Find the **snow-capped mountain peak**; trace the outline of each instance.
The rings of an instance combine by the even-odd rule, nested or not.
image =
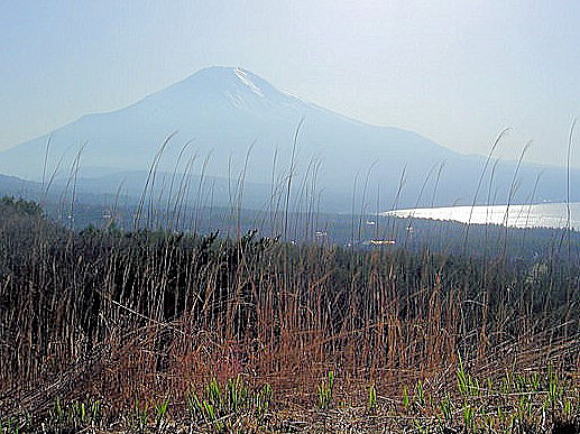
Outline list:
[[[480,159],[459,155],[414,132],[397,128],[372,126],[309,103],[276,88],[263,78],[239,67],[212,66],[198,71],[181,81],[148,96],[125,108],[110,112],[87,115],[44,136],[19,145],[0,153],[0,172],[35,180],[43,171],[47,139],[51,137],[47,171],[60,167],[67,170],[74,161],[79,147],[84,144],[81,160],[81,166],[125,170],[144,170],[150,165],[166,137],[172,135],[170,146],[165,150],[161,167],[169,171],[175,170],[178,159],[185,165],[189,157],[179,155],[185,143],[193,141],[188,151],[195,155],[212,155],[205,174],[224,178],[244,167],[247,172],[247,180],[259,183],[270,183],[273,160],[287,164],[296,156],[296,166],[311,167],[313,160],[321,163],[316,176],[320,188],[349,195],[356,177],[373,167],[374,181],[386,199],[400,184],[401,169],[405,168],[405,186],[409,201],[415,204],[425,185],[425,176],[435,178],[433,167],[445,160],[445,171],[437,182],[437,197],[442,199],[445,190],[447,201],[472,197],[474,187],[469,176],[480,171]],[[543,185],[538,187],[537,196],[554,200],[559,198],[555,193],[562,171],[544,171]],[[509,186],[513,177],[513,164],[506,162],[505,167],[500,164],[494,174],[494,184]],[[535,180],[535,169],[523,167],[519,172],[522,177]],[[293,138],[302,119],[302,123],[295,154]],[[246,167],[246,154],[251,144],[252,151]]]

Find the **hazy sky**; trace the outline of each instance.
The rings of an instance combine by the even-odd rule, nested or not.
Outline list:
[[[89,112],[118,109],[210,65],[242,66],[272,82],[275,86],[336,111],[375,124],[409,128],[463,153],[486,153],[495,134],[505,126],[515,129],[502,147],[502,155],[515,158],[527,140],[534,139],[527,160],[564,165],[569,126],[573,116],[580,115],[580,1],[496,1],[492,0],[424,1],[333,1],[329,0],[183,1],[86,1],[0,0],[0,150],[55,129]],[[580,130],[572,163],[580,168]]]

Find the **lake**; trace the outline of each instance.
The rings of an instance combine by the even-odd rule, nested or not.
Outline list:
[[[505,205],[483,206],[460,206],[395,210],[382,213],[387,216],[408,217],[439,220],[450,220],[464,223],[483,224],[505,224],[509,226],[521,228],[532,227],[539,227],[562,228],[567,227],[567,208],[566,203],[545,203],[541,204],[521,205]],[[571,225],[573,229],[580,229],[580,203],[570,203]]]

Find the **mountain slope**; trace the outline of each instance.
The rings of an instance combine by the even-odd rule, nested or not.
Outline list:
[[[10,195],[25,196],[31,193],[37,194],[42,191],[41,184],[29,181],[12,176],[0,175],[0,196]]]
[[[370,167],[367,197],[379,197],[380,208],[390,208],[396,195],[404,167],[406,178],[400,200],[401,204],[449,204],[458,200],[463,203],[471,202],[484,162],[483,158],[464,156],[453,152],[411,131],[369,125],[332,112],[280,91],[256,75],[239,68],[211,67],[199,71],[188,78],[123,109],[111,112],[87,115],[51,133],[47,173],[57,170],[66,177],[81,147],[80,166],[98,168],[103,172],[146,170],[151,164],[165,139],[172,134],[158,165],[160,171],[186,171],[220,177],[237,178],[245,170],[244,180],[265,185],[277,180],[283,185],[291,167],[296,175],[294,185],[300,185],[305,174],[316,175],[316,187],[335,196],[338,208],[347,211],[350,207],[350,197],[355,184],[362,191]],[[0,154],[0,172],[36,179],[43,173],[48,135],[17,146]],[[544,167],[542,181],[536,191],[537,200],[560,200],[564,197],[565,173],[560,169]],[[482,189],[481,200],[486,200],[488,189],[500,201],[506,201],[515,168],[514,162],[501,162],[495,168],[493,188]],[[523,200],[531,193],[539,167],[524,167],[520,171],[522,180],[516,199]],[[445,168],[438,179],[436,166],[445,161]],[[301,121],[295,147],[294,136]]]

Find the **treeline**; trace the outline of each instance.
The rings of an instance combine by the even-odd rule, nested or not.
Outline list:
[[[132,231],[143,229],[202,234],[206,235],[218,231],[222,238],[234,238],[256,229],[261,237],[279,238],[289,243],[311,243],[354,248],[358,250],[378,248],[371,244],[372,240],[391,241],[395,244],[379,247],[393,249],[400,248],[418,253],[424,249],[445,255],[473,257],[495,257],[504,256],[522,261],[533,262],[547,259],[567,262],[580,263],[580,232],[574,230],[547,228],[507,228],[501,225],[489,224],[485,225],[411,218],[398,218],[389,216],[318,213],[272,212],[265,210],[240,209],[233,207],[194,208],[183,205],[179,219],[164,207],[160,207],[140,212],[138,207],[119,204],[114,206],[81,203],[76,205],[48,202],[46,206],[48,218],[68,228],[80,231],[90,226],[99,229],[112,227],[125,231]]]

